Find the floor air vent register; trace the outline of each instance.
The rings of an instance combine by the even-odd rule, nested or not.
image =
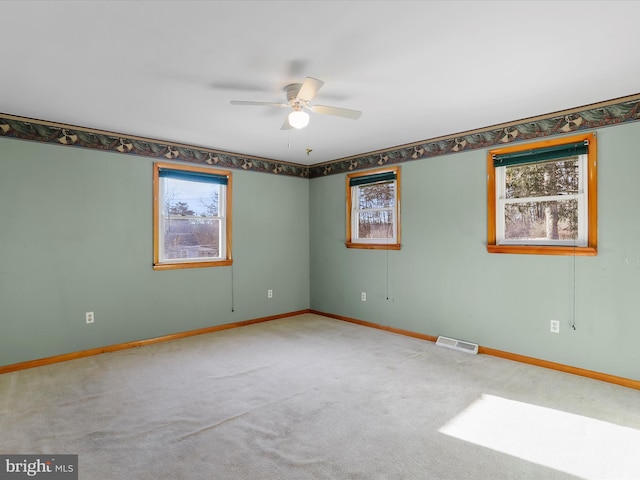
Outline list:
[[[461,351],[472,354],[478,354],[478,346],[479,345],[447,337],[439,336],[436,342],[436,345],[452,349]]]

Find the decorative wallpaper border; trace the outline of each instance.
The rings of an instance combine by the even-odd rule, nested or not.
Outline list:
[[[106,151],[116,153],[136,155],[154,158],[160,160],[175,160],[189,163],[214,165],[223,168],[249,170],[259,172],[301,177],[308,177],[309,166],[299,165],[203,148],[136,137],[37,120],[0,113],[0,137],[7,137],[25,140]]]
[[[162,160],[175,160],[189,163],[214,165],[218,167],[308,178],[313,178],[456,153],[584,130],[598,128],[640,120],[640,94],[577,108],[453,135],[423,141],[310,166],[295,164],[262,158],[118,134],[21,117],[0,113],[0,136],[25,140],[150,157]]]
[[[510,143],[569,133],[582,130],[598,128],[640,120],[640,94],[631,96],[556,113],[504,124],[464,133],[421,142],[311,166],[308,177],[312,178],[422,159],[467,151],[504,145]]]

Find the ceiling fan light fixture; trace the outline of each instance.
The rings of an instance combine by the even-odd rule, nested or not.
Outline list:
[[[312,77],[306,77],[302,83],[293,83],[284,87],[284,92],[286,96],[286,103],[261,102],[232,100],[231,105],[248,105],[278,107],[290,107],[292,110],[286,118],[280,130],[289,130],[292,128],[300,129],[305,128],[308,124],[310,119],[309,114],[304,111],[306,109],[319,114],[323,114],[352,119],[357,119],[361,116],[362,112],[348,109],[323,105],[311,105],[309,104],[314,98],[318,91],[325,82]]]
[[[289,113],[288,118],[289,124],[293,127],[297,129],[301,129],[307,126],[309,122],[309,114],[301,110],[296,110]]]

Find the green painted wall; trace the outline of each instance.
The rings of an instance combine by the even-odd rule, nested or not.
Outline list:
[[[595,257],[567,257],[487,254],[486,249],[486,151],[476,151],[410,162],[402,164],[402,250],[388,252],[345,248],[345,175],[334,175],[310,180],[311,286],[311,309],[437,336],[442,335],[467,340],[484,346],[619,376],[640,380],[640,237],[638,209],[640,205],[640,161],[637,144],[640,133],[640,122],[598,130],[599,179],[599,254]],[[559,335],[548,332],[550,318],[562,321]],[[359,295],[367,292],[367,302],[362,302]],[[570,327],[575,314],[576,330]]]
[[[0,366],[65,353],[309,308],[309,181],[304,179],[233,170],[233,267],[152,271],[152,159],[1,138],[0,143]],[[95,311],[95,325],[85,325],[85,311]],[[267,299],[267,289],[274,290],[274,298]]]
[[[486,219],[485,150],[402,163],[402,250],[385,252],[345,248],[345,175],[335,175],[311,180],[233,170],[233,267],[152,271],[152,159],[0,138],[0,366],[75,351],[309,308],[429,334],[457,337],[488,347],[633,379],[640,379],[640,350],[635,347],[640,334],[640,223],[638,219],[640,164],[635,143],[640,136],[640,121],[599,130],[599,252],[597,257],[565,257],[487,254],[486,249]],[[549,319],[561,320],[560,334],[549,333]],[[84,312],[95,311],[96,324],[84,325]],[[274,289],[274,299],[266,299],[267,289]],[[367,302],[359,300],[362,291],[367,292]],[[575,317],[576,330],[569,328]]]

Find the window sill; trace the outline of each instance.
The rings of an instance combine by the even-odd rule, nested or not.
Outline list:
[[[361,243],[351,243],[347,242],[345,244],[347,248],[365,249],[382,250],[401,250],[401,244],[383,244]]]
[[[223,260],[212,262],[194,262],[172,263],[166,263],[154,264],[153,267],[154,270],[169,270],[178,269],[201,268],[212,267],[229,266],[233,264],[233,260],[229,259],[230,260]]]
[[[517,254],[551,255],[566,256],[597,256],[597,247],[583,247],[561,246],[538,246],[516,245],[487,245],[487,249],[488,253]]]

